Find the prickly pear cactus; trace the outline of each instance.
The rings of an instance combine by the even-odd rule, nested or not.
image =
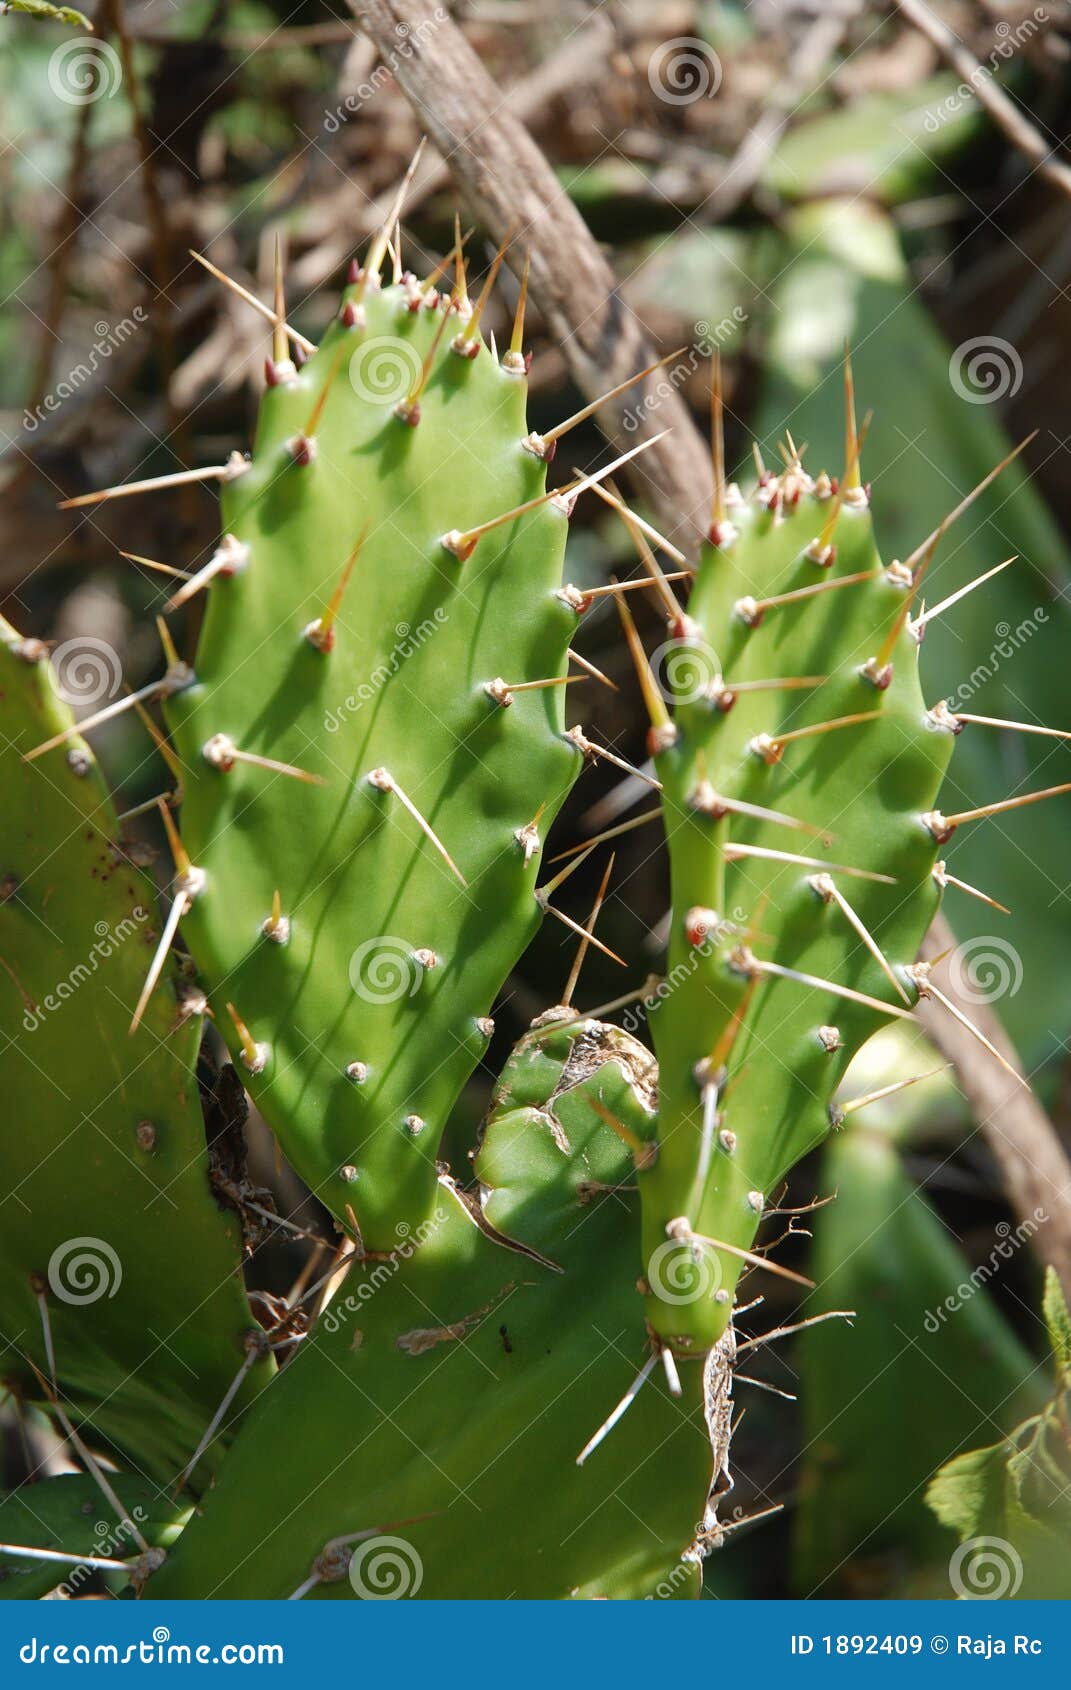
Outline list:
[[[781,476],[766,475],[746,501],[734,492],[720,506],[687,606],[670,631],[673,716],[658,714],[651,731],[669,844],[673,914],[666,975],[649,1012],[661,1073],[657,1157],[640,1175],[649,1318],[656,1332],[681,1353],[705,1350],[724,1329],[741,1263],[787,1169],[831,1130],[830,1101],[856,1050],[889,1017],[908,1016],[926,980],[911,969],[940,894],[933,870],[946,829],[933,812],[957,724],[925,710],[910,614],[919,564],[882,566],[863,490],[849,464],[848,485],[839,490],[793,461]]]
[[[434,1202],[438,1143],[455,1095],[487,1047],[494,996],[542,917],[534,892],[542,839],[579,767],[579,753],[563,736],[563,679],[578,611],[559,593],[567,517],[545,494],[546,466],[526,441],[524,360],[497,362],[462,305],[411,277],[387,287],[366,271],[347,288],[339,318],[302,370],[273,364],[251,463],[223,488],[223,537],[191,685],[170,699],[167,714],[186,771],[181,833],[198,876],[183,929],[250,1090],[293,1163],[330,1210],[374,1248],[391,1248],[399,1220],[418,1226]],[[517,507],[532,506],[499,526],[479,528]]]
[[[212,585],[191,667],[172,652],[160,693],[182,771],[181,838],[166,815],[177,872],[171,911],[150,966],[114,988],[137,1041],[119,1058],[110,1015],[76,1050],[76,1158],[65,1175],[70,1116],[15,1067],[51,1121],[53,1154],[20,1170],[49,1199],[49,1222],[17,1219],[15,1318],[27,1329],[41,1313],[40,1258],[76,1176],[102,1217],[122,1214],[123,1260],[159,1301],[131,1339],[125,1301],[81,1326],[61,1310],[31,1357],[39,1374],[61,1353],[81,1415],[149,1472],[196,1457],[203,1476],[219,1463],[216,1431],[255,1393],[264,1334],[249,1342],[218,1216],[206,1215],[190,1074],[196,1032],[177,1021],[165,952],[180,929],[242,1076],[293,1164],[347,1236],[333,1270],[286,1312],[318,1317],[242,1422],[216,1480],[162,1565],[131,1570],[150,1597],[696,1595],[701,1557],[723,1534],[716,1499],[728,1487],[734,1292],[743,1265],[773,1266],[752,1248],[780,1178],[839,1121],[831,1100],[853,1055],[874,1030],[940,990],[914,958],[949,875],[939,854],[958,826],[988,812],[942,816],[935,803],[955,735],[969,718],[925,706],[917,671],[928,542],[906,562],[881,563],[872,532],[851,407],[844,481],[810,477],[795,453],[746,500],[725,484],[717,425],[715,520],[684,611],[674,603],[665,655],[672,717],[623,610],[646,698],[669,843],[672,904],[666,977],[645,990],[658,1062],[630,1036],[562,1006],[540,1018],[506,1064],[467,1182],[437,1160],[447,1116],[488,1042],[495,996],[547,907],[554,881],[535,887],[543,838],[592,742],[563,723],[570,641],[591,597],[561,585],[566,518],[582,482],[548,496],[545,469],[558,434],[527,434],[520,332],[501,364],[483,342],[461,276],[449,298],[407,274],[381,284],[382,232],[323,343],[300,367],[288,357],[282,302],[253,456],[207,472],[223,482],[222,538],[211,560],[174,593],[172,610]],[[19,919],[28,962],[4,965],[11,1003],[34,1009],[46,980],[101,909],[125,913],[137,891],[100,794],[45,741],[32,764],[14,759],[11,855],[0,937]],[[197,1355],[197,1389],[177,1387],[146,1454],[134,1434],[171,1380],[137,1352],[161,1326]],[[183,1273],[171,1274],[173,1239],[152,1210],[166,1192],[181,1206]],[[50,713],[24,679],[41,673],[6,639],[21,709]],[[104,1136],[131,1145],[125,1184],[93,1150],[106,1103]],[[47,1074],[71,1070],[71,1032],[49,1024]],[[17,1187],[24,1147],[10,1145],[8,1187]],[[77,779],[75,833],[61,826]],[[32,804],[51,806],[40,838]]]
[[[181,1002],[170,970],[135,1033],[129,1026],[159,934],[152,881],[131,860],[89,745],[72,738],[50,758],[25,762],[24,755],[54,733],[71,732],[71,712],[55,691],[44,647],[0,621],[0,998],[5,1032],[0,1068],[6,1120],[0,1136],[0,1289],[1,1379],[18,1399],[45,1404],[57,1390],[61,1410],[161,1484],[176,1479],[244,1358],[254,1326],[240,1280],[241,1240],[237,1225],[214,1201],[194,1070],[201,1018]],[[234,1401],[236,1414],[248,1404],[272,1365],[259,1360]],[[223,1445],[216,1443],[194,1477],[195,1489],[208,1480]]]
[[[475,1163],[480,1203],[440,1177],[431,1214],[414,1234],[400,1226],[392,1253],[355,1262],[314,1331],[250,1421],[217,1486],[146,1594],[153,1597],[260,1596],[483,1598],[692,1596],[698,1593],[701,1556],[719,1533],[709,1493],[723,1478],[729,1411],[725,1365],[690,1369],[670,1386],[658,1371],[607,1440],[584,1457],[584,1446],[642,1366],[655,1365],[635,1286],[640,1234],[632,1154],[622,1139],[643,1143],[653,1127],[654,1077],[650,1053],[616,1028],[585,1020],[523,1039],[502,1078]],[[316,1437],[294,1440],[294,1425],[316,1423]]]

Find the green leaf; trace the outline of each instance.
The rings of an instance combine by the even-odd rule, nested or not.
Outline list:
[[[1058,1275],[1054,1267],[1050,1265],[1046,1271],[1042,1308],[1048,1331],[1058,1378],[1066,1386],[1071,1385],[1071,1317]]]
[[[954,1242],[902,1169],[896,1148],[883,1133],[856,1126],[831,1139],[820,1185],[839,1194],[816,1218],[812,1271],[827,1306],[857,1310],[853,1325],[832,1321],[802,1334],[799,1349],[806,1450],[795,1532],[795,1586],[800,1594],[842,1595],[866,1575],[868,1589],[895,1586],[898,1557],[909,1556],[912,1566],[940,1557],[943,1542],[923,1502],[923,1488],[939,1463],[979,1438],[1005,1430],[1042,1403],[1046,1384]],[[957,1488],[949,1504],[969,1524],[970,1507]]]
[[[935,1475],[926,1492],[926,1501],[942,1525],[955,1532],[961,1540],[994,1534],[1003,1524],[1006,1471],[1006,1445],[1001,1444],[970,1451],[951,1460]]]
[[[1000,1443],[959,1456],[938,1472],[927,1489],[926,1501],[940,1522],[960,1536],[961,1547],[950,1560],[949,1577],[956,1593],[965,1597],[995,1595],[1039,1599],[1066,1599],[1071,1592],[1071,1438],[1068,1431],[1071,1396],[1065,1388],[1069,1313],[1053,1268],[1048,1270],[1043,1305],[1057,1363],[1059,1388],[1044,1410],[1026,1420]]]
[[[93,26],[89,19],[75,8],[51,5],[47,0],[5,0],[0,6],[0,15],[6,12],[24,13],[42,19],[60,22],[92,32]]]
[[[987,130],[987,119],[975,100],[958,96],[958,81],[946,72],[907,92],[874,93],[792,125],[776,148],[764,172],[762,185],[794,203],[827,195],[848,195],[889,205],[902,204],[933,190],[946,180],[943,172]]]

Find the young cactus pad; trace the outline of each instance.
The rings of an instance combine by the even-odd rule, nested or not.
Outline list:
[[[355,1261],[316,1327],[245,1428],[220,1481],[147,1594],[156,1597],[417,1596],[424,1598],[680,1597],[698,1594],[702,1553],[719,1536],[710,1493],[723,1476],[730,1407],[725,1346],[712,1352],[708,1367],[665,1378],[649,1339],[635,1282],[640,1238],[633,1158],[619,1134],[641,1144],[653,1131],[654,1077],[650,1053],[618,1029],[585,1020],[522,1039],[499,1085],[474,1167],[484,1196],[479,1210],[445,1176],[438,1184],[429,1217],[414,1234],[400,1230],[392,1256]],[[642,1368],[655,1373],[608,1437],[578,1462],[587,1441]],[[315,1437],[294,1439],[296,1425],[315,1426]]]
[[[711,543],[703,554],[687,608],[671,627],[666,689],[675,706],[672,721],[655,696],[652,735],[668,833],[673,911],[666,979],[649,1012],[661,1075],[657,1161],[640,1175],[650,1324],[680,1351],[704,1350],[722,1332],[743,1258],[785,1172],[831,1129],[831,1099],[855,1051],[888,1017],[909,1015],[919,992],[911,968],[940,896],[933,870],[945,829],[932,812],[958,723],[926,711],[910,614],[924,558],[883,568],[850,451],[847,484],[838,492],[825,475],[815,481],[794,459],[780,476],[764,475],[750,498],[720,493]]]
[[[222,490],[224,536],[195,661],[196,682],[169,700],[166,713],[185,772],[182,843],[204,880],[182,925],[223,1030],[259,1107],[315,1194],[372,1248],[393,1248],[398,1222],[418,1226],[434,1205],[438,1143],[452,1102],[488,1044],[493,999],[542,917],[534,893],[542,839],[580,765],[577,750],[562,736],[564,680],[578,613],[560,593],[567,515],[546,493],[545,462],[526,446],[524,361],[496,360],[460,306],[410,277],[388,287],[364,273],[346,291],[340,316],[302,370],[272,364],[251,463]],[[478,528],[520,505],[529,509],[479,533]]]
[[[159,935],[152,882],[124,851],[114,810],[89,747],[75,737],[49,757],[26,761],[23,755],[50,736],[72,730],[72,713],[57,693],[43,645],[23,639],[0,618],[0,780],[0,998],[5,1034],[0,1073],[6,1116],[0,1143],[0,1338],[0,1378],[17,1397],[41,1404],[58,1395],[60,1410],[145,1474],[170,1484],[191,1457],[210,1416],[241,1365],[252,1321],[241,1283],[239,1225],[214,1202],[194,1068],[201,1016],[185,1014],[168,973],[132,1037],[129,1026]],[[244,1381],[233,1408],[245,1406],[271,1369],[265,1360]],[[217,1443],[194,1478],[204,1482],[221,1450]]]

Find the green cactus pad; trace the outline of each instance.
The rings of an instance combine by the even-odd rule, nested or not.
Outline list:
[[[940,895],[931,873],[940,849],[922,817],[933,808],[953,735],[928,719],[917,675],[917,646],[904,621],[889,655],[892,669],[875,684],[860,672],[895,627],[910,589],[901,571],[882,570],[862,489],[847,493],[836,521],[833,555],[811,556],[832,509],[830,481],[815,482],[797,466],[764,481],[751,498],[731,500],[717,545],[705,549],[685,618],[671,633],[665,676],[677,710],[657,758],[671,860],[673,918],[665,982],[649,1010],[661,1076],[657,1162],[641,1175],[649,1319],[656,1330],[683,1351],[715,1341],[728,1314],[741,1258],[695,1241],[696,1234],[748,1250],[784,1172],[830,1130],[829,1102],[855,1051],[884,1022],[883,1012],[824,988],[754,972],[754,958],[879,1000],[904,1015],[918,994],[903,969],[913,962]],[[824,863],[834,886],[883,952],[907,997],[906,1004],[819,875]],[[728,859],[728,842],[821,859],[817,868],[759,858]],[[749,603],[859,575],[867,579],[752,613]],[[804,690],[730,690],[736,682],[825,676]],[[823,734],[771,745],[782,733],[859,715],[870,717]],[[722,808],[720,798],[793,817],[799,827]],[[836,864],[891,878],[892,882],[843,874]]]
[[[35,762],[22,755],[72,723],[71,713],[55,691],[43,650],[0,620],[0,780],[0,998],[5,1032],[0,1067],[5,1116],[0,1141],[0,1337],[0,1375],[18,1397],[40,1402],[49,1370],[36,1284],[46,1299],[61,1399],[69,1415],[163,1483],[177,1477],[242,1362],[244,1336],[254,1326],[240,1280],[241,1240],[235,1220],[219,1210],[210,1193],[207,1151],[194,1071],[201,1021],[182,1014],[170,979],[160,986],[134,1036],[129,1024],[159,936],[154,887],[121,849],[115,815],[89,748],[80,740]],[[266,1372],[263,1363],[246,1382],[234,1408],[247,1404]],[[198,1472],[199,1480],[212,1470],[218,1444]]]
[[[587,1021],[524,1039],[504,1075],[475,1165],[484,1198],[479,1210],[443,1179],[427,1221],[390,1259],[356,1264],[320,1323],[233,1448],[224,1475],[148,1594],[155,1597],[290,1595],[303,1585],[327,1545],[349,1534],[372,1533],[344,1546],[310,1594],[340,1598],[387,1593],[431,1597],[695,1596],[705,1532],[717,1537],[709,1502],[713,1470],[721,1478],[728,1418],[726,1348],[681,1370],[682,1398],[670,1396],[660,1366],[643,1386],[626,1414],[581,1466],[576,1456],[652,1354],[636,1283],[639,1224],[630,1153],[592,1105],[597,1102],[640,1141],[651,1133],[654,1096],[650,1054],[619,1030]],[[315,1424],[316,1437],[294,1440],[294,1424]]]
[[[110,1481],[126,1512],[121,1520],[89,1474],[68,1474],[41,1481],[0,1498],[0,1538],[4,1543],[69,1555],[135,1562],[139,1555],[138,1532],[153,1549],[170,1547],[182,1528],[190,1510],[173,1502],[150,1481],[128,1473],[110,1474]],[[46,1561],[0,1553],[0,1599],[35,1599],[62,1585],[71,1596],[88,1594],[93,1588],[94,1570],[83,1562]],[[109,1572],[105,1576],[121,1586],[127,1582],[122,1572]]]
[[[524,374],[501,367],[477,336],[473,358],[451,348],[466,322],[410,281],[362,294],[359,281],[316,355],[264,397],[252,464],[223,490],[223,524],[239,569],[214,584],[195,660],[197,682],[166,707],[186,773],[182,839],[206,882],[183,926],[239,1062],[243,1053],[224,1006],[231,1001],[255,1044],[248,1087],[296,1168],[343,1225],[356,1225],[370,1248],[392,1248],[399,1221],[416,1227],[434,1206],[438,1143],[450,1108],[490,1036],[483,1018],[541,917],[533,895],[541,840],[580,765],[577,750],[563,739],[563,688],[488,695],[487,686],[562,677],[578,614],[559,594],[567,516],[546,503],[483,535],[464,561],[442,541],[543,494],[546,465],[526,447]],[[323,782],[316,786],[238,761],[227,771],[206,761],[203,747],[223,733],[242,751],[290,763]],[[327,650],[313,636],[350,559],[352,568]],[[395,414],[427,359],[430,367],[415,423]],[[280,943],[263,930],[277,889],[287,927]],[[456,873],[408,806],[435,832]]]

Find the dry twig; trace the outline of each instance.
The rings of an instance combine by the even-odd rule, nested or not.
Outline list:
[[[1033,1244],[1042,1260],[1053,1265],[1071,1296],[1071,1164],[1051,1122],[1032,1092],[1018,1082],[940,1004],[921,1000],[916,1012],[931,1040],[955,1068],[957,1080],[968,1101],[974,1117],[999,1168],[1006,1193],[1018,1220],[1031,1223]],[[961,996],[951,975],[941,977],[941,991],[967,1015],[1010,1064],[1020,1067],[1016,1051],[992,1008]],[[938,913],[922,946],[921,957],[929,963],[956,946],[956,938],[946,919]]]
[[[362,27],[375,41],[437,149],[497,243],[516,227],[512,251],[518,268],[526,251],[531,261],[531,288],[554,338],[565,351],[579,386],[590,399],[598,396],[650,363],[654,356],[642,325],[623,302],[605,258],[551,167],[456,25],[428,0],[348,0]],[[636,474],[670,538],[693,552],[702,536],[712,485],[711,464],[679,394],[667,385],[651,418],[643,415],[637,391],[604,407],[604,422],[610,436],[620,427],[624,410],[643,419],[629,432],[632,443],[670,429],[669,436],[644,454]],[[408,42],[405,56],[396,51],[399,39]]]
[[[1065,194],[1071,195],[1071,167],[1053,156],[1053,151],[1037,128],[996,81],[991,71],[981,65],[945,22],[933,14],[923,0],[898,0],[899,8],[904,17],[934,45],[950,67],[970,88],[979,102],[1013,145],[1033,164],[1039,174]]]

